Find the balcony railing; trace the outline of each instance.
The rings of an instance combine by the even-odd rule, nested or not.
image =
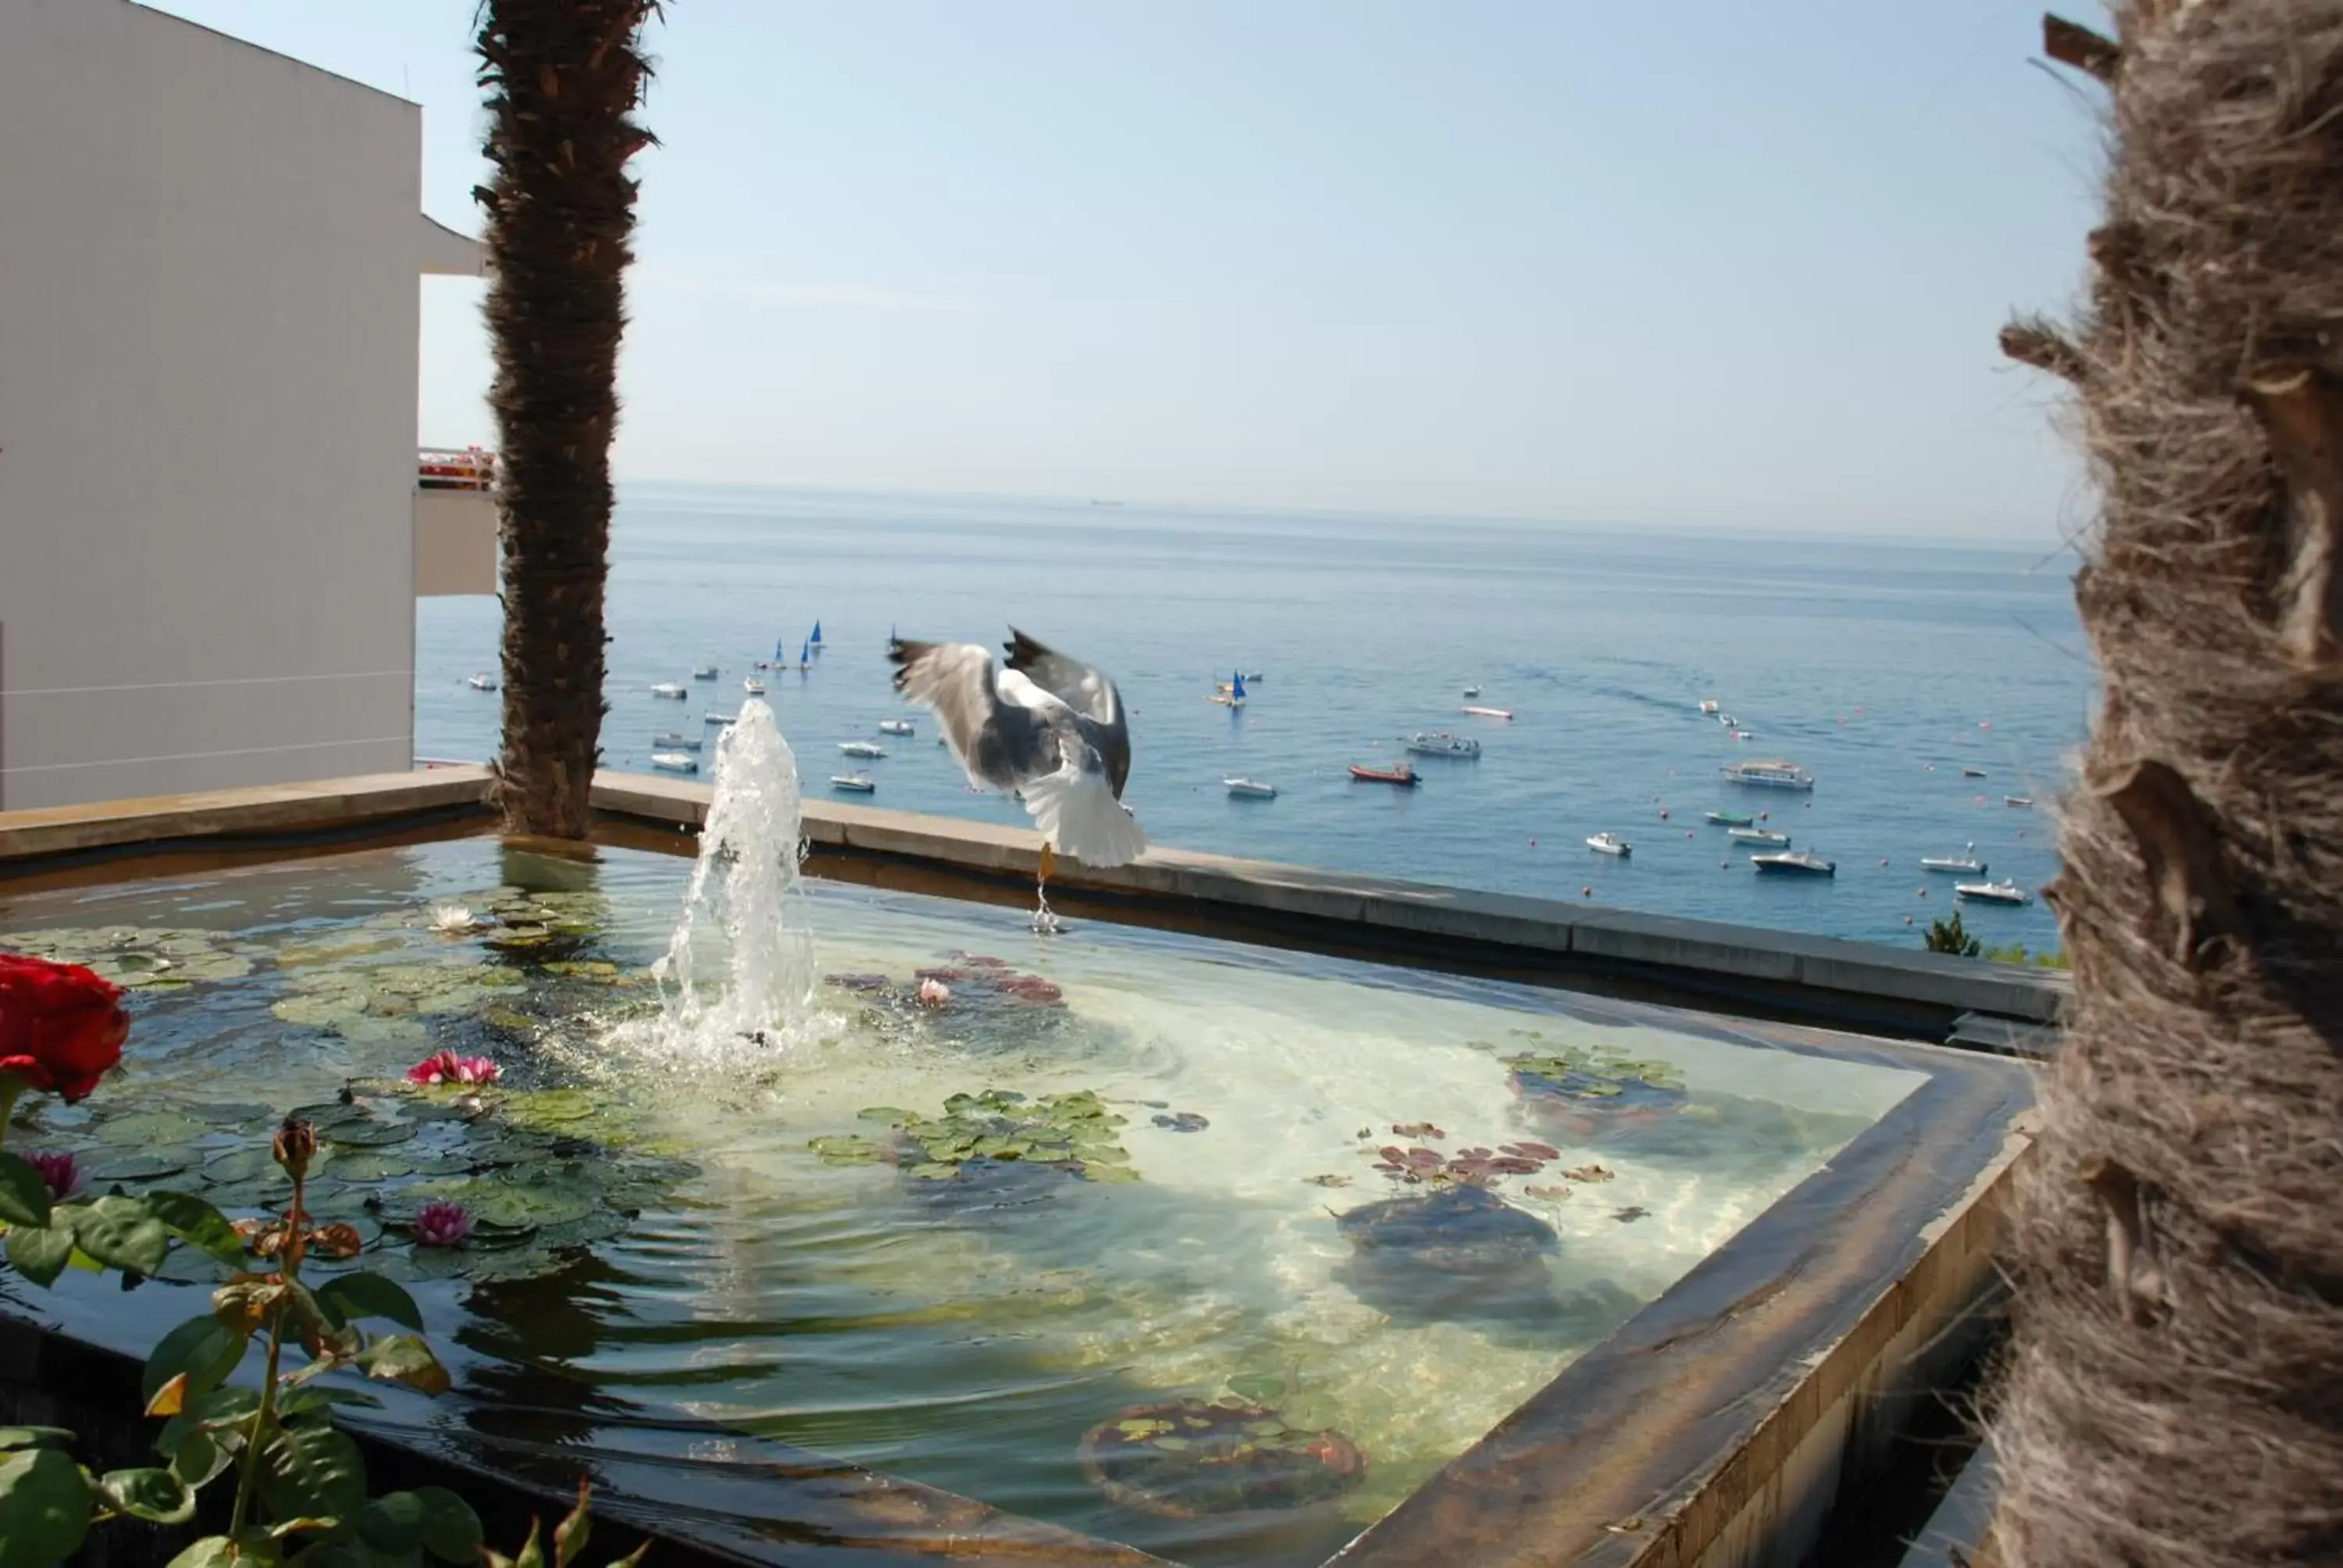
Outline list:
[[[496,455],[478,447],[460,448],[418,448],[417,484],[421,489],[487,492],[494,489],[497,463]]]

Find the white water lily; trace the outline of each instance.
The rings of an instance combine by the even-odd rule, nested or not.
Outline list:
[[[430,911],[429,923],[432,930],[439,934],[451,936],[468,934],[475,926],[475,918],[468,907],[458,904],[436,905]]]

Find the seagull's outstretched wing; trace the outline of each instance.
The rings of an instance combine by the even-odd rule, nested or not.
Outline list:
[[[979,645],[945,645],[897,639],[890,644],[889,656],[896,667],[893,686],[909,700],[929,706],[936,714],[942,734],[973,785],[1006,793],[1017,791],[1029,779],[1055,772],[1062,764],[1058,741],[1036,709],[1001,699],[994,662],[988,649]]]
[[[1114,795],[1121,798],[1131,769],[1131,747],[1126,719],[1117,688],[1097,668],[1046,648],[1011,627],[1006,668],[1021,674],[1072,710],[1084,739],[1099,753],[1108,770]]]

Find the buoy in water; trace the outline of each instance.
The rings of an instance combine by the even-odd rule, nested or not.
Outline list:
[[[1667,809],[1663,808],[1658,814],[1659,820],[1668,820],[1670,813]]]
[[[1594,890],[1591,886],[1586,886],[1582,888],[1582,896],[1589,898],[1593,896]]]

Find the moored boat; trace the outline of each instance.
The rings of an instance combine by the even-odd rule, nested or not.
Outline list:
[[[743,692],[750,696],[762,696],[767,692],[766,681],[753,675],[743,678],[742,685]]]
[[[1462,710],[1464,714],[1509,721],[1515,718],[1512,710],[1495,707],[1467,705]]]
[[[498,689],[498,681],[494,677],[485,673],[475,673],[468,678],[466,684],[473,689],[485,692],[492,692]]]
[[[1464,759],[1477,759],[1482,753],[1478,739],[1444,730],[1418,732],[1409,737],[1406,745],[1409,751],[1418,754]]]
[[[883,748],[872,742],[860,740],[839,742],[839,749],[844,755],[867,759],[883,759],[887,754]]]
[[[1793,841],[1788,834],[1767,829],[1753,827],[1736,827],[1729,829],[1728,838],[1738,841],[1787,848]]]
[[[669,681],[653,684],[649,689],[651,695],[657,698],[667,699],[683,699],[689,696],[688,689],[679,683]]]
[[[664,731],[653,736],[651,744],[655,749],[664,749],[697,751],[702,749],[703,740],[698,737],[689,737],[679,731]]]
[[[1622,839],[1614,832],[1604,831],[1590,836],[1585,841],[1589,849],[1598,853],[1623,858],[1632,856],[1633,846]]]
[[[1483,694],[1483,688],[1479,685],[1466,685],[1462,691],[1463,697],[1469,699],[1480,698]]]
[[[881,733],[903,736],[909,736],[914,733],[913,722],[907,719],[893,718],[880,720],[877,727]]]
[[[1964,778],[1984,779],[1987,776],[1986,769],[1976,767],[1964,765],[1961,769],[1961,773]]]
[[[2010,905],[2024,905],[2031,902],[2032,895],[2013,881],[2004,880],[1977,883],[1956,883],[1956,895],[1959,900]]]
[[[1276,798],[1278,792],[1275,785],[1242,777],[1229,777],[1222,780],[1228,794],[1233,798],[1266,799]]]
[[[1727,765],[1720,770],[1728,782],[1746,785],[1811,791],[1816,783],[1813,775],[1792,762],[1781,759],[1739,762]]]
[[[833,775],[830,779],[832,789],[846,792],[874,793],[876,789],[875,781],[864,774]]]
[[[1380,769],[1356,764],[1351,764],[1348,770],[1354,780],[1384,783],[1411,788],[1415,787],[1420,781],[1411,764],[1400,761]]]
[[[1810,850],[1796,851],[1785,849],[1778,852],[1754,854],[1750,858],[1756,870],[1761,873],[1793,874],[1835,877],[1835,867],[1834,862]]]
[[[2005,806],[2018,809],[2030,809],[2034,803],[2031,797],[2017,795],[2008,795],[2005,797]]]
[[[694,680],[712,680],[718,678],[719,667],[711,662],[695,666],[691,673]]]
[[[1703,715],[1714,716],[1719,713],[1721,705],[1715,699],[1702,699],[1699,704],[1699,710]]]
[[[651,754],[651,761],[654,768],[664,770],[696,774],[699,766],[696,759],[688,752],[678,751],[658,751]]]
[[[1704,819],[1708,823],[1734,828],[1746,828],[1754,825],[1754,819],[1750,814],[1712,810],[1704,813]]]
[[[706,725],[729,726],[737,722],[737,715],[715,712],[711,710],[703,716],[703,720]]]
[[[1972,842],[1966,845],[1962,854],[1956,856],[1922,857],[1918,864],[1925,870],[1983,875],[1987,869],[1986,863],[1975,856],[1976,845]]]

